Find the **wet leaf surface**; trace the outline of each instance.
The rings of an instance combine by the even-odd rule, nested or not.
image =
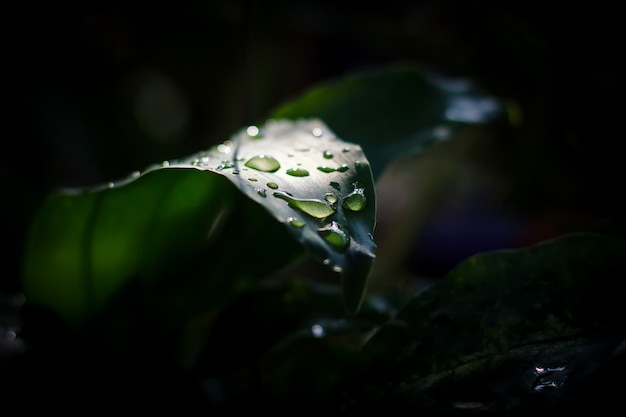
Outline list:
[[[263,278],[292,261],[307,250],[318,260],[336,272],[339,281],[343,279],[346,304],[351,311],[358,311],[375,248],[372,236],[376,203],[371,173],[365,156],[357,145],[341,141],[320,121],[272,121],[258,131],[244,130],[213,149],[176,161],[165,161],[119,181],[84,190],[66,190],[53,194],[44,205],[33,227],[25,264],[25,287],[29,303],[50,308],[71,323],[82,325],[114,300],[113,296],[131,281],[138,278],[147,294],[137,299],[138,309],[146,309],[145,315],[174,327],[183,316],[195,314],[205,308],[217,308],[228,296],[256,285]],[[318,170],[321,165],[348,168],[331,172]],[[293,175],[292,169],[309,172],[306,176]]]

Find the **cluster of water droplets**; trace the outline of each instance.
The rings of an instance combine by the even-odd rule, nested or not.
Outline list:
[[[286,202],[288,206],[322,223],[317,229],[317,233],[336,251],[340,253],[346,251],[350,244],[351,239],[344,227],[334,220],[326,222],[328,218],[337,212],[339,203],[345,211],[356,212],[363,210],[367,203],[364,186],[358,181],[352,183],[352,188],[341,200],[335,192],[326,192],[322,199],[310,198],[298,198],[285,191],[281,190],[277,182],[271,181],[265,184],[267,189],[260,186],[254,185],[254,189],[257,195],[266,198],[270,188],[273,196]],[[285,169],[277,158],[267,153],[259,153],[250,157],[240,158],[235,160],[243,162],[244,171],[248,169],[260,172],[274,174],[283,169],[285,174],[294,177],[307,177],[312,174],[299,164]],[[326,149],[321,152],[321,159],[326,162],[318,165],[317,169],[323,173],[344,173],[352,168],[347,164],[332,165],[331,163],[335,156],[331,150]],[[256,126],[250,126],[244,131],[248,138],[254,140],[264,138],[264,132]],[[233,168],[233,174],[238,174],[236,165],[232,158],[228,160],[222,160],[215,170],[220,171]],[[232,141],[227,141],[214,148],[221,154],[230,154],[235,149]],[[287,223],[296,228],[304,228],[308,222],[295,216],[287,217]],[[209,156],[199,155],[190,164],[201,167],[209,167]],[[318,127],[310,129],[310,134],[315,137],[321,137],[325,134],[324,130]],[[339,193],[342,185],[336,181],[330,181],[329,185]],[[295,146],[294,152],[310,152],[311,148]],[[324,261],[337,272],[341,272],[342,268],[338,266],[330,266],[331,259]],[[252,173],[247,179],[253,183],[257,183],[258,179]],[[350,147],[343,147],[341,153],[350,153]],[[360,167],[360,162],[356,161],[354,165],[355,170]],[[288,153],[288,157],[293,157],[295,153]]]

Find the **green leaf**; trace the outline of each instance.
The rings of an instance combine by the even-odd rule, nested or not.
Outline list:
[[[590,233],[576,233],[542,243],[526,249],[498,251],[476,255],[459,264],[446,278],[413,298],[388,325],[382,327],[365,347],[375,369],[385,370],[371,375],[373,386],[389,383],[391,396],[404,405],[429,406],[435,405],[453,408],[456,401],[469,398],[499,398],[504,402],[516,400],[521,394],[530,402],[539,397],[537,385],[542,380],[534,375],[535,366],[554,367],[566,366],[570,380],[587,378],[618,346],[626,335],[626,319],[622,306],[626,291],[626,240]],[[560,394],[567,393],[570,381],[559,389]]]
[[[271,121],[252,137],[244,130],[219,146],[184,159],[157,164],[120,181],[82,190],[63,190],[49,196],[33,223],[24,262],[24,287],[29,303],[53,310],[73,325],[82,326],[116,300],[114,296],[133,281],[139,280],[142,295],[135,300],[135,310],[155,321],[168,322],[172,328],[186,318],[207,308],[216,308],[234,294],[255,286],[261,280],[308,251],[318,260],[332,268],[343,281],[346,304],[352,312],[358,310],[376,247],[371,237],[375,213],[375,195],[368,163],[359,146],[341,141],[320,121]],[[287,170],[291,169],[308,170],[309,176],[291,176]],[[317,168],[323,165],[338,169],[332,172],[322,172]],[[354,204],[360,199],[365,203],[361,208]],[[276,158],[280,167],[274,165],[269,156]]]
[[[343,78],[326,82],[312,88],[300,96],[278,107],[271,113],[270,117],[295,119],[301,117],[312,117],[321,119],[343,139],[360,144],[369,158],[373,174],[376,179],[388,163],[402,157],[421,152],[438,142],[449,139],[461,128],[470,125],[484,124],[503,119],[506,115],[504,104],[468,79],[444,77],[410,64],[353,73]]]

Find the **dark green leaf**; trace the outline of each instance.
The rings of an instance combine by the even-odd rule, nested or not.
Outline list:
[[[389,162],[426,149],[435,143],[451,138],[460,127],[491,122],[504,117],[504,105],[466,78],[445,78],[415,66],[405,65],[358,73],[314,87],[295,99],[275,109],[271,116],[275,118],[290,118],[309,117],[320,118],[344,140],[359,143],[368,156],[375,179]]]
[[[569,392],[571,381],[585,378],[598,369],[626,336],[626,319],[622,306],[626,291],[626,241],[608,236],[580,233],[565,236],[524,250],[506,250],[473,256],[462,263],[441,282],[434,285],[417,296],[387,325],[382,327],[365,348],[379,372],[371,375],[372,384],[389,383],[396,391],[390,396],[406,406],[429,407],[436,403],[449,411],[463,399],[485,407],[497,398],[505,403],[498,407],[516,406],[511,402],[520,395],[527,396],[528,402],[538,398],[537,392],[544,388],[549,391],[556,387],[537,387],[542,379],[537,377],[535,367],[555,368],[565,366],[568,379],[564,384],[558,383],[558,396]]]

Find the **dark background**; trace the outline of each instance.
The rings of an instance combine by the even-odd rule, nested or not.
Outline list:
[[[164,3],[105,2],[9,5],[3,13],[3,63],[7,107],[0,177],[3,192],[0,227],[5,239],[0,290],[9,293],[19,290],[20,259],[28,225],[45,194],[58,187],[91,185],[117,179],[161,160],[186,156],[223,140],[240,127],[263,120],[271,109],[320,82],[358,70],[401,62],[416,62],[445,73],[470,76],[501,98],[517,102],[526,116],[520,133],[537,155],[528,159],[528,175],[537,184],[534,198],[551,206],[569,206],[601,217],[623,214],[622,152],[624,107],[623,22],[617,7],[605,2],[554,4],[521,2],[430,0],[409,2],[390,0],[375,4],[322,1],[219,1]],[[542,179],[558,171],[562,173],[548,187]]]

